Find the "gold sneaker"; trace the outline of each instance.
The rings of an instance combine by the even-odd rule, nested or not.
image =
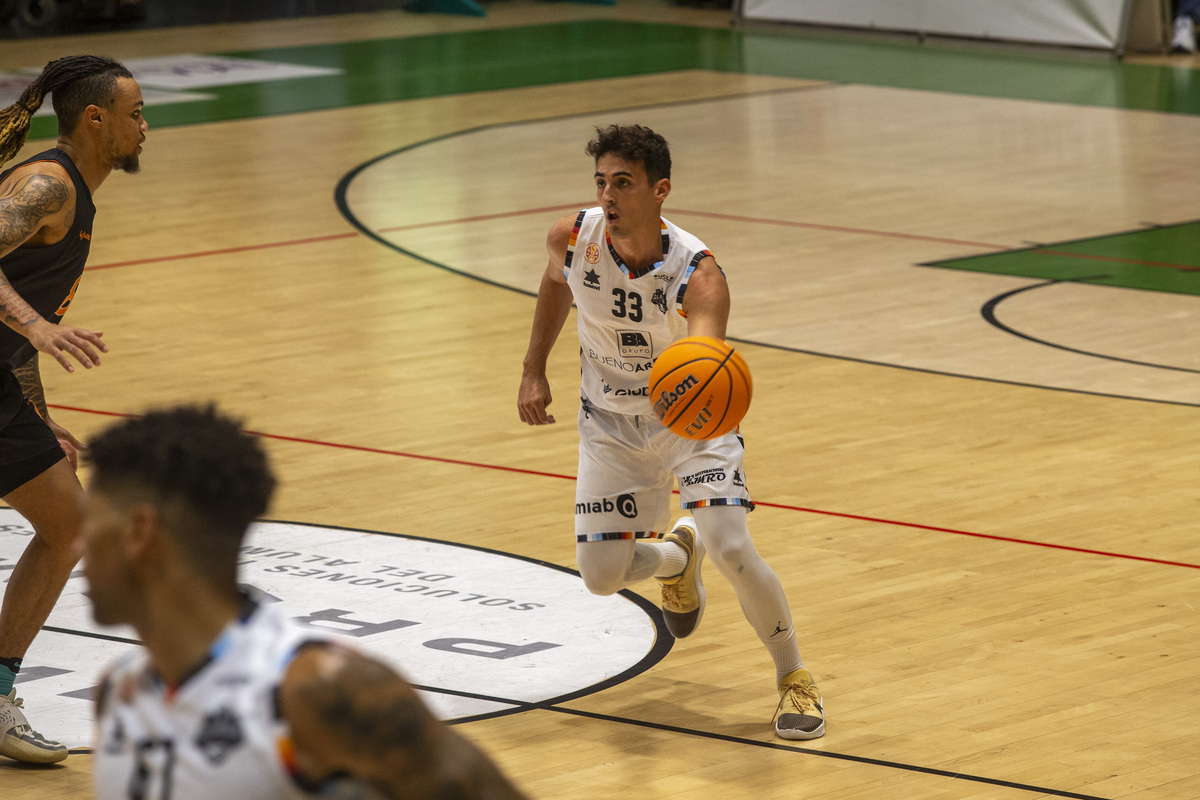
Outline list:
[[[779,683],[780,701],[775,713],[774,721],[776,735],[784,739],[801,740],[820,738],[825,734],[825,721],[823,709],[823,699],[818,688],[814,684],[811,673],[805,669],[798,669],[786,675]]]
[[[0,754],[19,761],[30,763],[56,763],[65,759],[68,754],[67,748],[59,743],[45,739],[42,735],[32,730],[22,710],[24,702],[19,698],[15,698],[15,688],[7,695],[0,695]]]
[[[688,562],[683,572],[678,576],[666,578],[656,578],[661,585],[662,595],[661,609],[668,631],[676,638],[683,638],[692,634],[699,625],[705,606],[705,595],[700,569],[705,551],[697,533],[693,517],[682,517],[664,538],[664,542],[674,542],[688,553]]]

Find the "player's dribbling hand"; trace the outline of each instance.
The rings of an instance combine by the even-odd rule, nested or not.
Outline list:
[[[67,325],[53,325],[43,319],[31,324],[26,333],[27,337],[37,350],[52,357],[68,372],[74,372],[71,357],[88,369],[100,365],[100,358],[97,352],[106,353],[108,349],[101,339],[102,332],[89,330]]]
[[[547,413],[547,406],[553,401],[548,381],[544,375],[539,376],[524,376],[521,383],[518,402],[518,408],[521,420],[529,425],[536,425],[551,424],[556,422],[554,416]]]

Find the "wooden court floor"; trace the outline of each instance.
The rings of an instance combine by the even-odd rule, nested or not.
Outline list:
[[[756,377],[755,403],[744,425],[756,544],[781,577],[795,611],[802,652],[828,702],[828,735],[799,747],[772,738],[773,671],[726,585],[713,572],[703,628],[647,671],[618,686],[558,705],[462,725],[535,798],[1116,798],[1170,800],[1200,797],[1200,543],[1197,539],[1197,297],[1069,286],[1020,306],[1022,322],[1092,348],[1184,368],[1152,369],[1016,342],[978,319],[981,302],[1033,281],[919,268],[914,264],[977,253],[970,243],[1012,248],[1200,218],[1196,162],[1197,118],[712,72],[690,72],[565,83],[185,126],[150,128],[140,176],[113,175],[101,190],[91,265],[69,321],[103,330],[112,350],[100,369],[69,375],[44,370],[53,414],[82,439],[120,415],[178,402],[214,399],[264,436],[282,483],[271,518],[434,538],[574,567],[570,514],[577,439],[572,421],[579,366],[570,322],[550,364],[560,424],[532,431],[519,423],[514,404],[547,227],[590,195],[590,165],[581,152],[591,124],[616,116],[661,126],[675,145],[676,187],[665,214],[707,241],[735,287],[731,327]],[[605,15],[721,26],[722,14],[648,4],[605,9],[499,4],[484,21],[390,15],[195,29],[4,45],[0,71],[91,48],[123,58],[389,37]],[[52,770],[0,763],[0,794],[19,800],[90,797],[90,757],[80,752]],[[352,171],[391,152],[348,184],[341,209],[334,193]]]

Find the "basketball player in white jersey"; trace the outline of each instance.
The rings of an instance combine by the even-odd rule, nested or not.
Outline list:
[[[103,624],[131,623],[146,647],[119,660],[105,675],[98,690],[94,775],[99,800],[272,800],[307,797],[520,799],[522,795],[475,746],[430,714],[411,686],[386,666],[295,622],[276,604],[258,603],[237,589],[237,559],[246,529],[267,507],[275,482],[258,442],[239,432],[237,424],[210,409],[180,408],[122,422],[94,438],[87,452],[93,468],[84,511],[85,571],[96,620]]]
[[[654,576],[662,586],[662,609],[668,629],[679,639],[695,632],[706,604],[700,566],[706,554],[733,586],[747,618],[773,659],[780,698],[774,721],[776,735],[786,739],[814,739],[826,731],[821,696],[800,656],[788,602],[778,578],[753,547],[746,516],[753,507],[744,480],[742,439],[736,432],[708,441],[683,440],[664,428],[653,414],[647,388],[648,370],[664,348],[686,335],[725,339],[730,301],[725,277],[703,242],[659,216],[671,188],[669,148],[664,138],[645,127],[613,125],[598,131],[585,150],[594,160],[598,206],[560,219],[547,235],[549,262],[541,282],[517,403],[521,419],[531,426],[556,422],[546,409],[553,400],[546,373],[547,358],[575,301],[582,362],[579,459],[575,520],[577,563],[589,591],[603,596]],[[670,494],[677,478],[685,516],[659,541],[670,520]]]

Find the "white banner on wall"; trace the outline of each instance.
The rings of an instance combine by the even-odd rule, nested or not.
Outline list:
[[[742,0],[741,13],[747,19],[825,25],[1045,44],[1076,46],[1116,50],[1120,48],[1129,0]]]

